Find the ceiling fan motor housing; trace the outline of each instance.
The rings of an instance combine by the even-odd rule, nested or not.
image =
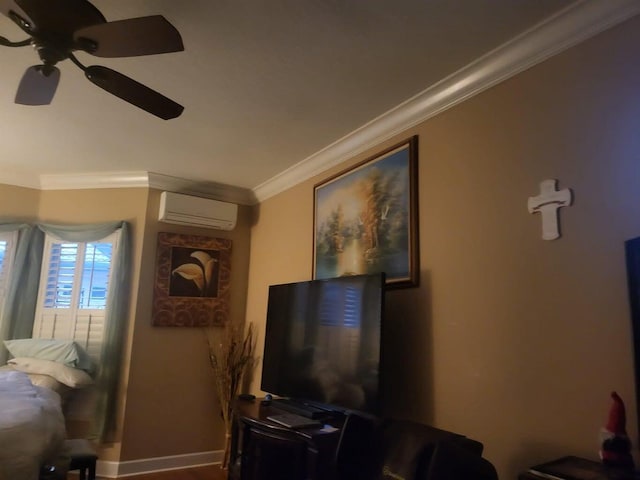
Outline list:
[[[60,49],[56,44],[43,42],[34,39],[32,43],[44,65],[47,66],[52,66],[59,62],[68,58],[68,50],[64,49]]]

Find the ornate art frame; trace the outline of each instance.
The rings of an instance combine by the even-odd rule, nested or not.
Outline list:
[[[203,327],[225,325],[228,319],[230,298],[230,274],[231,240],[183,234],[160,232],[158,236],[152,315],[152,326],[170,326]]]
[[[327,278],[348,275],[385,272],[387,288],[416,287],[419,282],[418,219],[418,202],[417,198],[418,180],[418,136],[413,136],[316,185],[314,189],[313,278]]]

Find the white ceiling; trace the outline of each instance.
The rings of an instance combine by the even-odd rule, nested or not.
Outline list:
[[[255,189],[286,169],[306,159],[479,58],[572,3],[568,0],[191,0],[95,0],[94,4],[109,21],[161,13],[182,33],[185,52],[123,59],[96,58],[81,52],[76,54],[85,65],[104,65],[124,73],[184,105],[186,111],[178,118],[165,122],[110,95],[87,81],[81,71],[68,60],[60,64],[61,81],[51,106],[33,107],[13,104],[16,89],[25,68],[40,62],[31,47],[0,48],[0,178],[64,174],[123,172],[150,172],[192,180]],[[26,36],[4,16],[0,16],[0,35],[17,42]]]

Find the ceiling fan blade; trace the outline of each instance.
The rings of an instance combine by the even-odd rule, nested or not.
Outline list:
[[[30,32],[30,28],[33,23],[29,16],[26,13],[15,1],[11,0],[0,0],[0,12],[14,21],[19,27],[25,31]]]
[[[7,16],[9,16],[9,12],[12,10],[21,10],[16,4],[13,0],[0,0],[0,12]]]
[[[144,110],[165,120],[178,117],[183,112],[184,107],[159,93],[120,73],[106,67],[100,66],[90,66],[85,68],[85,75],[91,82],[112,94]]]
[[[58,68],[54,66],[36,65],[27,69],[22,78],[15,98],[15,103],[25,105],[47,105],[51,103],[57,88],[60,77],[60,72]]]
[[[100,57],[126,57],[175,52],[184,50],[181,36],[174,26],[163,17],[158,15],[109,22],[90,26],[77,30],[74,35],[74,39],[80,48]]]
[[[66,41],[71,42],[73,34],[76,30],[87,26],[106,22],[100,11],[86,0],[14,0],[23,12],[27,14],[31,24],[26,30],[36,35],[44,32],[49,37],[62,37]]]

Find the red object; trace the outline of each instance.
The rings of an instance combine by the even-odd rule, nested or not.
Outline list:
[[[610,394],[613,400],[609,413],[608,421],[605,428],[610,432],[617,435],[622,435],[626,436],[626,420],[625,407],[623,401],[615,391]]]

